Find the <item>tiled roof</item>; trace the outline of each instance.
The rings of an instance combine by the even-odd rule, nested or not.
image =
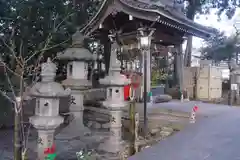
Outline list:
[[[198,37],[205,38],[206,38],[216,33],[216,29],[204,26],[193,21],[189,19],[185,16],[183,12],[180,11],[179,6],[177,8],[174,4],[173,0],[161,0],[157,1],[153,0],[104,0],[100,9],[97,13],[90,21],[82,30],[87,30],[85,29],[93,26],[91,25],[96,25],[96,23],[100,18],[102,16],[103,10],[107,8],[107,5],[112,4],[114,4],[110,2],[116,1],[119,2],[125,6],[126,6],[133,9],[138,10],[149,12],[153,12],[157,14],[161,17],[164,17],[174,22],[174,24],[161,19],[161,18],[157,22],[160,23],[169,27],[174,28]]]
[[[135,0],[137,1],[131,0],[119,0],[126,5],[130,6],[134,8],[149,11],[156,12],[162,16],[166,17],[181,24],[191,28],[198,31],[203,32],[210,34],[214,34],[216,33],[216,29],[209,27],[204,26],[193,21],[189,19],[185,16],[183,12],[179,11],[179,9],[175,7],[173,1],[169,0],[163,0],[156,2],[155,2],[151,0]]]

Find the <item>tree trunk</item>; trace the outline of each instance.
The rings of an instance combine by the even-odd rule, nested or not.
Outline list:
[[[23,134],[25,134],[24,128],[22,126],[21,128],[23,121],[23,113],[22,108],[23,94],[24,90],[23,79],[24,81],[23,76],[24,72],[22,68],[24,68],[24,66],[23,66],[20,71],[21,75],[19,85],[20,85],[20,89],[18,90],[20,91],[18,96],[21,97],[20,101],[15,102],[15,106],[13,107],[18,108],[15,110],[14,123],[14,160],[22,160],[22,154],[23,140]],[[19,109],[20,111],[20,112],[18,111]]]
[[[192,49],[192,43],[193,37],[190,35],[189,34],[187,41],[186,50],[185,48],[184,62],[184,66],[189,67],[191,66]],[[195,6],[196,4],[194,3],[192,4],[190,4],[189,9],[187,12],[187,18],[193,21],[194,21],[196,10],[196,6]]]
[[[182,49],[182,45],[180,44],[176,46],[177,52],[177,58],[176,62],[177,66],[177,71],[179,86],[180,92],[181,94],[180,99],[181,99],[183,95],[184,90],[183,86],[184,88],[183,83],[184,79],[183,74],[183,62]]]
[[[21,127],[20,120],[21,122],[21,117],[20,113],[15,112],[14,121],[14,160],[22,160],[22,143],[20,135]],[[16,103],[15,105],[17,105]]]
[[[135,146],[134,148],[135,143],[136,139],[135,141],[135,135],[136,137],[135,132],[135,99],[133,99],[130,104],[129,114],[130,120],[130,129],[131,137],[130,144],[131,146],[129,151],[130,153],[130,155],[134,155],[136,151],[135,150]]]

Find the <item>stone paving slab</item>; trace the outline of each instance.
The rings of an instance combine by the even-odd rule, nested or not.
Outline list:
[[[240,133],[240,128],[238,127],[238,123],[240,120],[240,108],[231,107],[224,105],[220,105],[210,104],[198,102],[185,102],[181,103],[176,101],[158,105],[160,106],[150,106],[155,107],[170,108],[175,110],[188,111],[193,105],[197,104],[199,107],[199,113],[202,117],[197,119],[196,124],[189,124],[186,128],[181,131],[151,147],[146,149],[139,153],[129,158],[129,160],[160,160],[211,160],[239,160],[240,158],[240,151],[239,153],[240,141],[239,137]]]

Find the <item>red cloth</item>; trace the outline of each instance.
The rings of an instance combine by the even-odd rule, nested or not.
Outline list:
[[[124,85],[124,100],[128,100],[128,99],[130,96],[130,85],[126,85],[125,87]]]
[[[53,146],[51,148],[47,148],[44,150],[44,154],[53,154],[55,151],[55,145],[51,145]]]

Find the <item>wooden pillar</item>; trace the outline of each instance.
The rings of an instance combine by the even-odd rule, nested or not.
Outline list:
[[[106,74],[108,75],[110,64],[111,49],[111,42],[109,38],[108,39],[108,35],[106,35],[103,42],[104,44],[104,58],[105,66]]]
[[[177,69],[178,71],[177,66],[177,53],[178,52],[174,51],[174,63],[173,61],[174,68],[174,72],[173,79],[174,85],[178,85],[179,83],[178,76],[177,71],[178,73]]]
[[[165,69],[165,73],[166,71],[167,77],[165,83],[165,92],[167,92],[169,88],[169,76],[168,78],[169,72],[169,66],[170,68],[169,63],[169,56],[167,52],[167,55],[165,57],[166,64]]]
[[[184,89],[183,86],[184,77],[183,76],[183,68],[184,64],[182,63],[184,63],[183,59],[182,50],[182,45],[181,44],[177,45],[176,45],[175,49],[176,47],[177,56],[176,54],[177,59],[176,60],[177,68],[177,72],[179,83],[180,90],[181,94],[181,98],[182,97]]]

